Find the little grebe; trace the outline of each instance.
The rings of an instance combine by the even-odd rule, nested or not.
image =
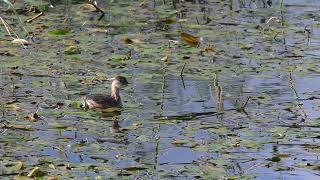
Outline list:
[[[120,96],[120,92],[119,92],[121,87],[128,84],[128,82],[126,78],[121,76],[116,76],[115,78],[111,78],[107,80],[112,80],[111,91],[111,95],[97,94],[88,95],[85,100],[85,108],[88,109],[103,109],[114,108],[118,108],[122,107],[122,102]]]

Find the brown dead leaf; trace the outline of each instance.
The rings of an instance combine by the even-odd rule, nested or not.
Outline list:
[[[210,47],[206,47],[204,50],[205,52],[210,53],[215,53],[216,51],[214,48]]]
[[[199,38],[190,34],[183,32],[182,31],[181,36],[182,40],[188,44],[192,46],[197,46],[199,43]]]
[[[67,164],[65,167],[66,170],[72,170],[72,166],[71,168],[70,164]]]
[[[127,44],[133,44],[135,42],[133,40],[127,37],[125,38],[124,39],[124,43]]]
[[[127,37],[123,39],[124,43],[128,45],[138,44],[142,44],[143,42],[141,40],[137,39],[132,39]]]
[[[163,18],[162,23],[163,23],[167,25],[168,25],[172,24],[176,22],[176,20],[168,18],[164,19]]]

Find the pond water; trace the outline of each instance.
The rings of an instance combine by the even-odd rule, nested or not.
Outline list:
[[[19,44],[13,44],[4,25],[0,29],[0,94],[0,122],[0,179],[25,178],[36,166],[44,173],[35,177],[59,177],[63,179],[265,179],[318,179],[320,166],[319,159],[320,145],[319,107],[320,101],[319,66],[320,20],[319,11],[320,5],[317,0],[251,1],[226,1],[216,0],[179,2],[159,0],[151,1],[133,1],[125,0],[120,2],[112,1],[97,2],[99,7],[106,13],[99,21],[101,13],[95,11],[83,1],[54,1],[50,3],[45,1],[18,1],[13,4],[18,14],[10,10],[4,0],[0,3],[1,16],[19,36],[33,43],[24,47]],[[82,110],[81,105],[85,96],[91,93],[110,93],[110,83],[106,79],[116,75],[126,76],[131,84],[121,90],[124,107],[120,113],[105,113]],[[181,31],[199,38],[199,46],[192,46],[181,37]],[[23,22],[37,14],[28,10],[32,4],[45,14],[31,23]],[[119,134],[112,131],[112,125],[115,118],[123,129]],[[31,33],[27,34],[22,30],[21,26]],[[18,17],[22,20],[22,25],[17,21]]]

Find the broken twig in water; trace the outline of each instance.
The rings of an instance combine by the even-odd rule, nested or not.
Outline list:
[[[44,14],[45,13],[41,12],[35,16],[31,18],[26,21],[28,23],[30,23]]]
[[[185,62],[180,72],[180,76],[183,76],[183,73],[187,62]]]
[[[103,14],[99,17],[98,21],[99,20],[103,19],[101,18],[104,17],[105,13],[101,8],[97,6],[97,2],[93,0],[88,0],[88,4],[92,5],[96,10],[102,13]]]
[[[239,108],[238,106],[236,109],[238,112],[242,112],[246,114],[247,114],[246,109],[246,107],[248,103],[251,98],[249,95],[249,98],[248,96],[245,102],[246,103],[241,104]]]

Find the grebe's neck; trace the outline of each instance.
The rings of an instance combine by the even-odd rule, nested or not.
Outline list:
[[[120,99],[120,91],[119,93],[120,89],[120,85],[119,84],[120,82],[116,80],[115,79],[112,83],[111,88],[111,97],[115,99],[116,100]]]

